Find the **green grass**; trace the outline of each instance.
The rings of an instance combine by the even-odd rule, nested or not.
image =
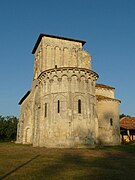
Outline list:
[[[135,145],[118,146],[114,147],[115,146],[109,147],[99,147],[95,149],[57,149],[39,148],[35,148],[31,146],[25,145],[18,145],[13,143],[9,143],[0,143],[0,179],[19,180],[23,179],[28,180],[35,180],[37,179],[42,180],[51,179],[49,180],[56,179],[60,179],[58,180],[64,179],[68,180],[73,179],[96,180],[94,179],[103,180],[122,180],[126,179],[127,180],[131,180],[135,179]]]

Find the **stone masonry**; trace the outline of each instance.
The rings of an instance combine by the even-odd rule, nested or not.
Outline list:
[[[119,107],[120,101],[114,98],[114,88],[103,84],[96,84],[96,80],[98,79],[98,74],[91,70],[91,55],[86,51],[83,48],[85,41],[45,34],[40,34],[34,47],[32,52],[34,55],[34,73],[32,87],[19,102],[20,106],[20,115],[17,134],[17,143],[29,144],[33,144],[33,146],[50,147],[92,147],[99,143],[102,144],[115,145],[120,143],[119,120]]]

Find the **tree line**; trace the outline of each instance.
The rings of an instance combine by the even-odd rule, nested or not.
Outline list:
[[[5,117],[0,115],[0,141],[14,141],[16,140],[17,130],[18,118],[14,116],[5,116]]]

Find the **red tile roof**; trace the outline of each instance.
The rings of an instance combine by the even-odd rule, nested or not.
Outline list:
[[[135,129],[135,117],[123,117],[120,121],[120,127],[126,129]]]

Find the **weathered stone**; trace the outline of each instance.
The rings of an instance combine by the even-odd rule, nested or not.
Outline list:
[[[114,88],[109,88],[109,86],[101,85],[96,85],[96,81],[99,75],[91,70],[91,56],[88,52],[83,50],[84,41],[77,40],[61,37],[42,34],[39,37],[33,50],[34,58],[34,74],[32,88],[20,101],[20,117],[18,126],[17,141],[18,143],[29,144],[33,144],[33,146],[58,147],[89,147],[99,143],[106,144],[120,144],[119,121],[119,101],[114,98]]]

